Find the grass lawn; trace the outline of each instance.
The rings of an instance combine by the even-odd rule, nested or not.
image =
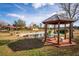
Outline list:
[[[60,55],[65,56],[79,56],[79,36],[77,36],[76,35],[75,40],[77,44],[76,46],[62,47],[59,48],[51,45],[52,46],[44,46],[42,42],[40,41],[42,40],[36,39],[30,39],[16,40],[2,40],[2,38],[0,38],[0,55],[3,56],[62,56]]]

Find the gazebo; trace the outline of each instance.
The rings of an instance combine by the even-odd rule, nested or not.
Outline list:
[[[73,29],[71,29],[72,27],[71,28],[71,23],[75,22],[75,20],[73,20],[65,16],[56,14],[52,16],[43,21],[43,24],[45,24],[45,29],[44,27],[45,31],[45,35],[44,42],[46,42],[47,38],[47,25],[49,24],[50,25],[54,25],[54,33],[55,31],[55,27],[56,29],[55,25],[59,26],[56,28],[58,29],[57,36],[57,45],[61,44],[60,43],[60,25],[63,24],[65,29],[64,39],[66,39],[66,24],[69,24],[69,28],[68,26],[69,30],[69,40],[68,38],[69,44],[73,44],[72,43],[71,39],[72,41],[72,35]]]

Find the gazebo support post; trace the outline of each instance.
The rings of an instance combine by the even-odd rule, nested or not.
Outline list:
[[[54,35],[55,33],[55,23],[54,25]],[[55,39],[55,34],[54,37]]]
[[[46,42],[47,36],[47,24],[45,24],[45,37],[44,42]]]
[[[66,23],[65,26],[65,32],[64,39],[66,39]]]
[[[58,40],[57,44],[59,45],[60,33],[60,21],[58,24]]]
[[[71,24],[70,22],[69,31],[69,43],[71,44],[72,32],[71,34],[72,30],[71,28]]]
[[[72,34],[71,36],[73,40],[74,37],[73,34],[73,22],[71,23],[71,27],[72,31],[71,29]]]

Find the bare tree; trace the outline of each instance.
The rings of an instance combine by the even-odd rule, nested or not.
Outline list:
[[[79,18],[79,3],[59,3],[58,5],[60,6],[62,10],[66,12],[66,16],[71,19],[74,20],[76,20],[76,22]],[[73,23],[70,24],[70,25],[72,29],[73,29]],[[72,36],[73,39],[73,33],[72,31],[74,30],[71,31],[72,33],[71,37]]]
[[[25,21],[24,21],[21,19],[18,20],[13,22],[15,23],[13,25],[20,28],[20,29],[24,29],[22,28],[26,27],[26,25]]]

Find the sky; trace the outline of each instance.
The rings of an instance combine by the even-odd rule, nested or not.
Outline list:
[[[41,21],[43,21],[57,12],[60,12],[61,10],[58,6],[57,4],[53,3],[0,3],[0,21],[4,21],[10,24],[13,24],[15,20],[21,19],[26,22],[26,25],[28,25],[32,23],[34,23],[39,24],[43,22]],[[79,25],[78,22],[79,24],[79,21],[78,21],[74,24],[77,25]]]

